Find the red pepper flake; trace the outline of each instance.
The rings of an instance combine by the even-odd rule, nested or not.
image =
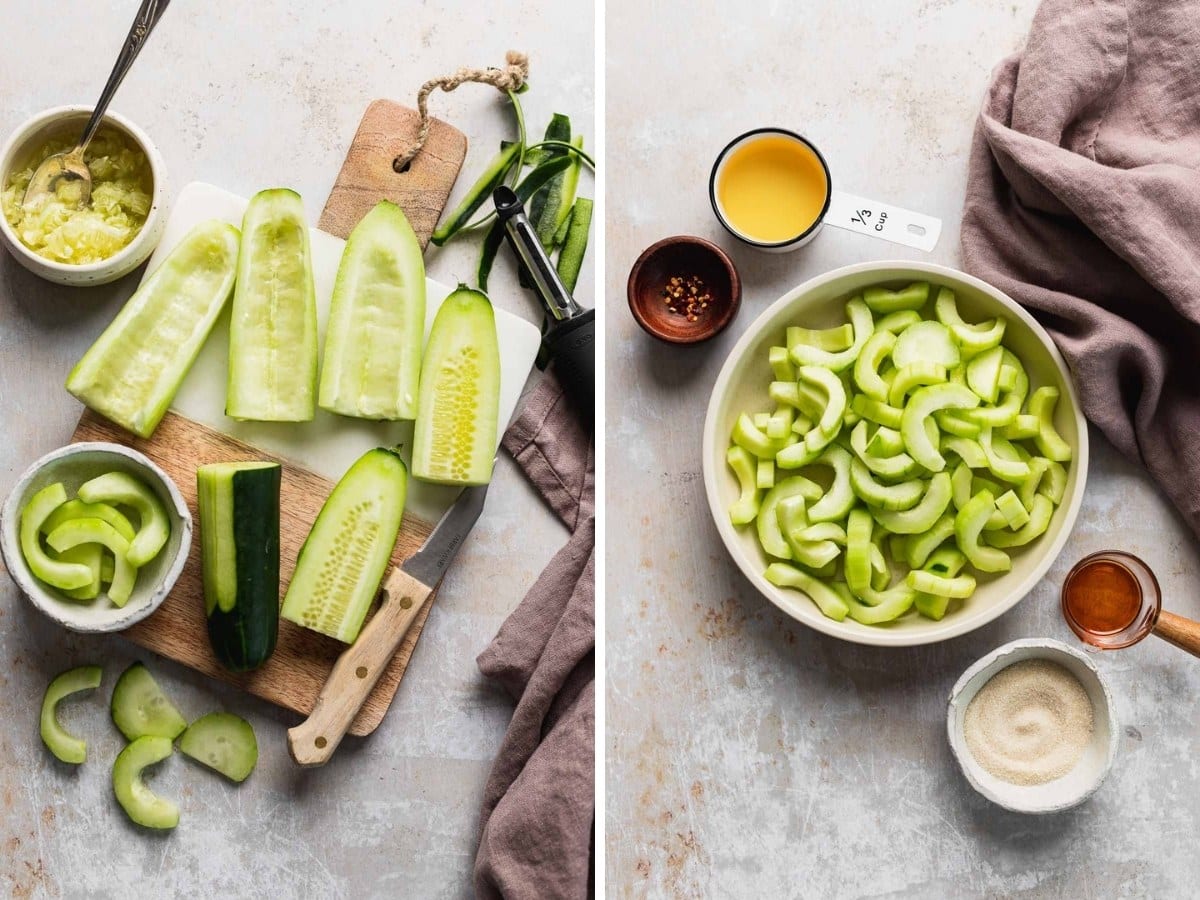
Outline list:
[[[713,301],[713,297],[704,284],[703,280],[695,275],[677,275],[669,278],[662,292],[664,302],[671,313],[685,316],[689,322],[697,322]]]

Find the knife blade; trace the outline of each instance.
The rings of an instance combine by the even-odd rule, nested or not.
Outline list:
[[[349,728],[358,712],[399,648],[414,621],[431,596],[479,518],[484,507],[488,485],[466,487],[416,553],[389,574],[382,584],[380,606],[352,645],[346,648],[333,666],[309,716],[304,722],[288,731],[288,746],[293,759],[302,766],[320,766],[329,760]]]

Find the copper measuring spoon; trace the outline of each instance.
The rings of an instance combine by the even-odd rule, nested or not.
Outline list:
[[[1069,572],[1064,582],[1061,595],[1062,611],[1068,625],[1081,640],[1098,649],[1109,650],[1125,648],[1137,643],[1151,633],[1200,658],[1200,623],[1162,609],[1161,589],[1150,567],[1136,556],[1122,551],[1101,551],[1083,558]]]

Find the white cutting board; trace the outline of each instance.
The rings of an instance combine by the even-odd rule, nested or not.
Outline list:
[[[171,408],[186,417],[252,445],[294,461],[336,482],[357,458],[372,447],[403,445],[406,462],[410,455],[413,430],[412,422],[375,422],[334,415],[318,408],[314,420],[306,423],[239,422],[224,414],[228,366],[229,309],[227,305],[177,394]],[[183,188],[171,213],[162,238],[145,271],[150,274],[191,228],[203,220],[217,218],[240,227],[247,200],[209,184],[194,182]],[[501,428],[511,419],[540,345],[540,333],[534,325],[496,307],[495,316],[500,348],[501,376],[499,410]],[[324,333],[334,283],[345,241],[313,228],[310,237],[317,306],[319,348],[323,351]],[[406,512],[434,523],[447,510],[461,489],[427,484],[410,478]],[[452,289],[427,278],[426,338],[438,307]]]

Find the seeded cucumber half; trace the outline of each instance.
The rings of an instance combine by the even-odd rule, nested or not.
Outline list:
[[[239,231],[231,225],[212,219],[194,227],[134,294],[70,373],[66,389],[90,408],[142,438],[149,438],[159,423],[233,290],[239,250]]]
[[[426,307],[426,285],[421,245],[401,208],[384,200],[367,213],[350,234],[341,259],[331,303],[320,382],[319,405],[326,410],[343,415],[378,420],[412,419],[416,418]]]
[[[300,195],[286,188],[261,191],[251,199],[245,211],[232,310],[226,414],[238,420],[299,422],[312,420],[315,410],[317,371],[317,319],[308,225]]]
[[[179,820],[179,810],[176,804],[155,794],[147,787],[142,778],[142,771],[149,766],[164,760],[173,753],[172,740],[166,737],[144,736],[134,740],[122,750],[114,762],[112,779],[115,797],[131,820],[145,827],[157,829],[170,829],[175,827]]]
[[[380,448],[367,451],[343,476],[325,502],[299,554],[298,560],[280,614],[290,622],[350,644],[356,639],[381,582],[398,534],[407,494],[407,468],[395,451]]]
[[[499,408],[500,368],[498,341],[492,304],[484,294],[461,285],[441,304],[433,324],[422,365],[419,409],[414,431],[413,476],[426,481],[462,485],[480,485],[490,482],[496,448]]]

